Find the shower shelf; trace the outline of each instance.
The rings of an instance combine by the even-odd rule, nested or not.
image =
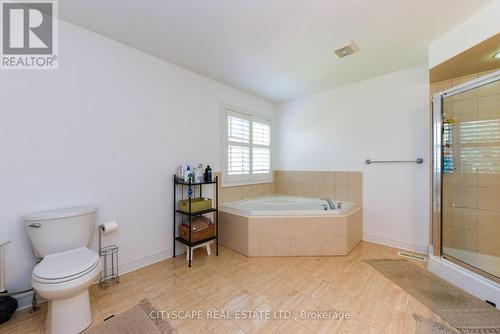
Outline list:
[[[176,241],[188,247],[188,266],[192,267],[192,248],[198,245],[214,240],[216,244],[216,255],[219,256],[218,225],[218,176],[216,176],[214,180],[207,182],[187,182],[174,175],[173,195],[174,200],[173,227],[173,257],[176,257]],[[189,241],[177,236],[177,225],[178,216],[182,217],[180,220],[181,224],[186,217],[189,228],[189,240],[192,240],[192,219],[193,217],[205,214],[209,214],[213,213],[213,221],[215,225],[215,236],[196,241]],[[191,202],[196,196],[196,189],[198,189],[198,196],[196,197],[202,198],[203,190],[203,185],[214,185],[215,189],[214,193],[215,197],[215,207],[204,210],[196,211],[191,211]],[[185,194],[184,187],[188,187],[188,192],[189,210],[185,211],[177,209],[177,198],[176,200],[178,186],[181,186],[182,199],[184,199]]]

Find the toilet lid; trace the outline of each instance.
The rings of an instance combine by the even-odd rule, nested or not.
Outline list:
[[[33,270],[33,275],[43,279],[59,279],[66,278],[77,275],[93,267],[100,261],[97,252],[92,251],[85,247],[79,248],[46,256]]]

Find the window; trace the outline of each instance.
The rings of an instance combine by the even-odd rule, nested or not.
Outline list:
[[[272,180],[271,166],[271,124],[269,120],[264,117],[260,117],[254,114],[240,112],[234,108],[224,107],[225,128],[224,143],[224,158],[223,164],[224,168],[223,179],[223,185],[258,183],[267,182]]]

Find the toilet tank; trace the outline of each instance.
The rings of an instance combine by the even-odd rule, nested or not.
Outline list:
[[[90,206],[78,207],[32,213],[24,216],[24,223],[36,257],[44,257],[51,254],[81,247],[85,247],[89,244],[93,232],[96,227],[96,214],[97,208]]]

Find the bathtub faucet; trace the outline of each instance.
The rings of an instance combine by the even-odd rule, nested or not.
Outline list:
[[[325,198],[321,197],[320,200],[326,201],[328,204],[331,210],[334,210],[335,208],[335,206],[332,200],[328,198]]]

